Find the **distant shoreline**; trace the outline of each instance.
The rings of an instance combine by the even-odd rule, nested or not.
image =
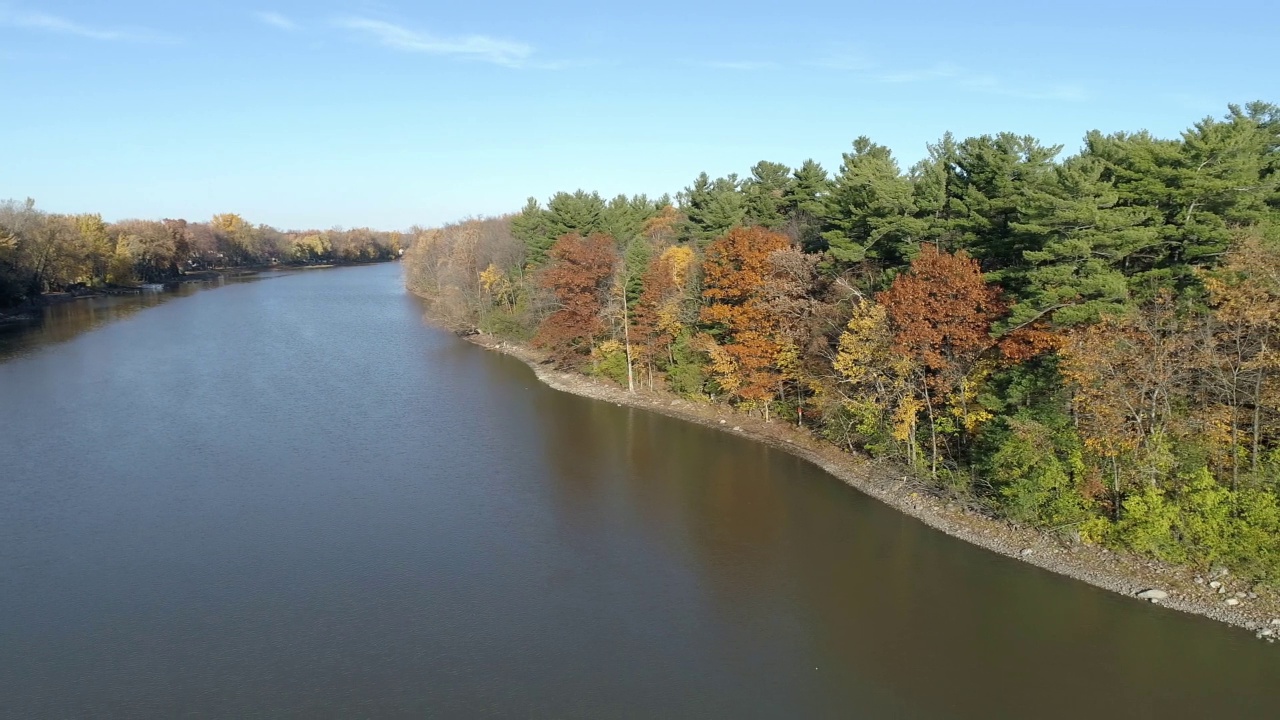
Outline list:
[[[25,321],[33,319],[32,313],[48,307],[84,299],[120,295],[130,295],[144,292],[143,283],[135,286],[109,286],[105,288],[93,288],[78,292],[46,293],[13,306],[0,308],[0,323]],[[208,282],[227,277],[247,277],[270,271],[295,271],[380,264],[398,261],[393,259],[364,262],[345,262],[295,265],[287,264],[263,265],[191,271],[177,277],[153,284],[167,286],[198,282]]]
[[[650,411],[751,438],[810,462],[857,490],[954,538],[1133,599],[1146,590],[1161,590],[1169,595],[1157,604],[1266,635],[1271,640],[1280,636],[1280,594],[1248,585],[1233,576],[1205,577],[1193,569],[1079,543],[1070,543],[1048,533],[996,519],[948,500],[898,467],[844,451],[786,423],[747,416],[722,405],[690,401],[664,391],[638,390],[633,394],[616,385],[577,373],[556,370],[541,354],[529,347],[480,334],[461,338],[477,345],[522,360],[544,384],[558,391]],[[1221,592],[1208,587],[1215,580],[1222,584]],[[1234,608],[1226,603],[1230,597],[1240,601]]]

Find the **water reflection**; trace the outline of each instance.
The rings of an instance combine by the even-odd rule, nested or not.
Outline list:
[[[78,308],[62,328],[55,314],[19,341],[29,350],[0,366],[0,717],[340,716],[469,717],[1145,717],[1266,716],[1280,682],[1280,652],[1239,631],[1110,595],[949,539],[851,490],[807,463],[734,435],[547,389],[522,364],[422,326],[420,306],[402,293],[398,267],[325,270],[205,293],[103,327],[113,309]]]
[[[756,712],[837,717],[853,706],[870,716],[974,717],[1200,717],[1228,710],[1257,717],[1269,701],[1240,688],[1264,689],[1280,682],[1280,656],[1244,633],[1201,619],[1155,609],[960,543],[854,492],[811,464],[744,439],[636,410],[554,394],[536,396],[540,416],[557,419],[542,426],[560,523],[643,537],[636,563],[658,554],[671,564],[697,568],[687,579],[698,587],[694,602],[681,609],[701,628],[714,628],[716,671],[741,693],[755,698],[747,705]]]
[[[219,277],[208,280],[163,284],[148,284],[141,287],[138,292],[85,297],[38,308],[22,313],[20,318],[0,322],[0,361],[27,354],[43,346],[63,342],[108,323],[128,318],[143,310],[156,307],[177,298],[187,297],[202,290],[278,277],[286,273],[274,272]]]

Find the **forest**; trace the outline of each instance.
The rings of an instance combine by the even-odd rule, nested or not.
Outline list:
[[[1226,568],[1259,584],[1280,587],[1280,107],[1258,101],[1197,122],[1173,139],[1142,132],[1088,132],[1075,155],[1012,132],[958,139],[948,134],[929,146],[923,160],[903,169],[890,149],[860,136],[831,171],[810,159],[795,167],[762,160],[744,176],[698,177],[674,198],[562,192],[504,217],[472,219],[417,233],[406,257],[407,280],[437,321],[460,333],[482,332],[538,347],[558,366],[608,379],[632,390],[666,391],[806,428],[843,448],[901,464],[959,502],[1048,532],[1175,562]]]
[[[400,257],[402,235],[363,228],[283,232],[265,225],[253,225],[237,214],[220,214],[203,223],[180,220],[124,220],[108,224],[97,214],[53,214],[38,209],[32,199],[0,201],[0,308],[17,305],[48,292],[76,291],[170,281],[196,271],[281,265],[304,265],[369,262]]]

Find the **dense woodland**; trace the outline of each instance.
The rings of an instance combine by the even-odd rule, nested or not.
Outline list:
[[[534,344],[561,366],[608,378],[630,388],[664,389],[805,427],[848,449],[899,461],[955,497],[1036,527],[1177,562],[1226,566],[1263,584],[1280,585],[1280,108],[1257,102],[1195,124],[1177,138],[1090,131],[1077,155],[1010,132],[959,140],[947,134],[905,172],[887,148],[859,137],[833,172],[810,160],[796,168],[760,161],[743,177],[699,177],[673,200],[563,192],[506,217],[471,220],[419,233],[407,255],[410,288],[428,300],[436,318],[460,332],[480,331]]]
[[[195,271],[288,264],[317,264],[367,262],[397,258],[401,250],[401,235],[366,229],[282,232],[266,225],[254,225],[235,214],[219,214],[206,223],[191,223],[184,220],[125,220],[109,224],[96,214],[65,215],[42,212],[30,198],[24,202],[0,201],[0,307],[11,306],[49,292],[133,285],[140,282],[165,282]]]

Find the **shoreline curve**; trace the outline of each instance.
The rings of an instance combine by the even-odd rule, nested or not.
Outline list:
[[[772,422],[735,412],[727,406],[686,400],[666,391],[638,389],[633,394],[615,385],[582,374],[555,369],[540,353],[528,347],[476,333],[460,339],[524,362],[542,383],[558,391],[648,411],[747,437],[811,462],[846,485],[949,536],[994,552],[1132,599],[1211,619],[1256,633],[1258,638],[1274,642],[1280,637],[1280,595],[1262,588],[1251,588],[1230,574],[1207,577],[1194,569],[1090,545],[1069,542],[1045,532],[1011,523],[956,504],[895,466],[842,450],[786,423]],[[1168,596],[1158,601],[1143,600],[1137,596],[1147,590],[1161,590]],[[1222,585],[1215,590],[1208,585],[1215,580]]]

